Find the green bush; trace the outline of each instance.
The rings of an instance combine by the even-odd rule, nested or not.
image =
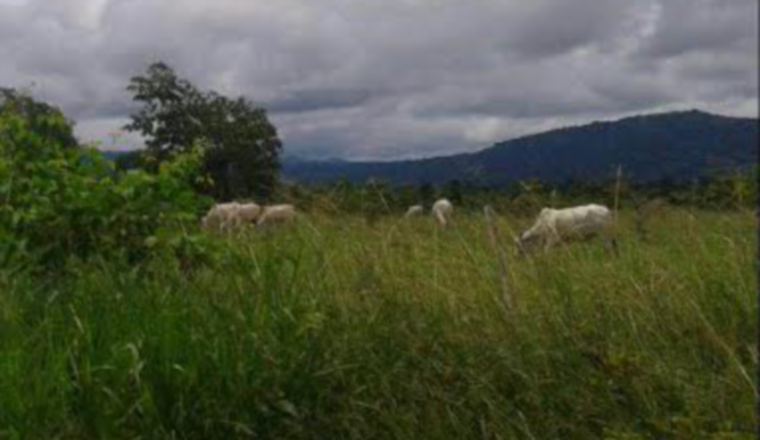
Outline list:
[[[0,263],[33,263],[48,267],[58,267],[70,257],[85,259],[95,254],[106,255],[120,254],[131,261],[144,257],[152,247],[179,242],[170,238],[158,240],[173,235],[163,231],[182,231],[181,225],[196,221],[200,212],[211,203],[210,199],[197,195],[194,189],[200,178],[199,170],[202,162],[201,148],[197,148],[161,165],[155,174],[142,171],[119,171],[94,148],[70,149],[41,134],[38,129],[32,129],[24,116],[9,109],[0,114]],[[37,127],[53,131],[67,123],[62,117],[51,115],[36,121]]]

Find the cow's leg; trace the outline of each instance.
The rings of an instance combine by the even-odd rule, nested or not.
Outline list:
[[[552,233],[550,233],[544,240],[544,251],[547,252],[559,242],[559,239],[556,234]]]
[[[545,237],[545,245],[544,249],[547,251],[561,242],[561,238],[556,228],[552,226],[550,226]]]
[[[227,235],[232,234],[233,231],[237,228],[238,224],[238,218],[235,216],[227,215],[224,219],[224,230]]]

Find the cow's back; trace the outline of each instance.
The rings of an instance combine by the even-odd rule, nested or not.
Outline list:
[[[591,204],[550,211],[545,213],[546,221],[550,222],[554,229],[561,235],[586,235],[595,233],[604,228],[609,222],[611,218],[609,209],[601,205]]]

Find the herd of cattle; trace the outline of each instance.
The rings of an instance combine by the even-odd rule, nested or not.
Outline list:
[[[524,252],[540,246],[547,250],[565,241],[590,238],[601,234],[611,246],[615,247],[613,232],[614,219],[612,213],[607,207],[596,204],[584,205],[561,209],[543,208],[532,226],[515,239],[519,251]],[[291,204],[270,205],[262,207],[255,203],[244,203],[230,202],[213,205],[201,221],[201,226],[206,230],[229,231],[254,223],[257,227],[273,223],[281,223],[293,221],[296,217],[296,208]],[[439,199],[432,205],[431,214],[441,227],[445,227],[450,223],[454,205],[447,199]],[[403,217],[407,218],[421,216],[424,212],[423,205],[415,205],[408,208]]]
[[[211,207],[207,214],[202,218],[201,223],[202,228],[208,230],[230,231],[238,228],[244,225],[253,224],[260,226],[270,223],[285,222],[292,221],[295,217],[296,213],[294,205],[286,204],[271,205],[262,207],[255,203],[246,203],[230,202],[217,204]]]

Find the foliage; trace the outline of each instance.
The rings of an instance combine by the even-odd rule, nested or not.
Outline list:
[[[93,255],[120,254],[132,260],[144,256],[155,235],[165,228],[176,228],[179,223],[194,221],[209,202],[197,196],[194,190],[203,156],[199,148],[161,164],[157,173],[151,174],[143,171],[119,172],[96,150],[89,148],[70,149],[45,134],[63,130],[67,122],[59,115],[37,116],[32,126],[27,118],[7,108],[0,116],[0,243],[0,259],[5,262],[29,259],[46,267],[59,267],[70,257],[87,258]]]
[[[127,151],[116,154],[113,160],[116,168],[123,171],[142,168],[148,168],[146,161],[147,158],[143,150],[135,150],[133,151]]]
[[[31,96],[13,89],[0,87],[0,113],[12,111],[23,117],[28,125],[30,130],[42,137],[45,142],[54,142],[65,148],[72,148],[77,147],[78,143],[73,134],[73,122],[66,120],[60,109],[47,103],[35,100]],[[54,124],[49,123],[51,117],[59,121]]]
[[[444,186],[443,191],[444,196],[448,198],[454,205],[461,205],[464,199],[462,184],[459,180],[453,179]]]
[[[744,173],[736,172],[729,174],[717,175],[704,184],[702,189],[703,197],[701,201],[703,205],[713,206],[719,209],[726,209],[749,208],[755,206],[758,201],[758,167],[749,172]]]
[[[370,180],[363,184],[355,184],[345,179],[333,184],[305,186],[291,185],[281,187],[277,193],[277,198],[296,204],[300,209],[328,214],[353,214],[362,216],[371,224],[380,216],[390,214],[400,217],[410,205],[421,204],[427,211],[438,197],[447,197],[451,199],[457,212],[482,212],[484,205],[492,205],[497,211],[532,217],[544,207],[563,207],[591,203],[602,203],[612,208],[615,203],[616,180],[599,183],[580,181],[566,181],[559,185],[550,185],[537,180],[530,180],[499,189],[474,185],[470,182],[453,181],[439,188],[427,183],[417,186],[407,185],[394,187],[382,181]],[[754,209],[758,197],[757,170],[752,172],[717,173],[710,177],[688,184],[677,184],[673,182],[655,182],[644,185],[632,185],[628,175],[622,175],[619,192],[620,206],[627,208],[638,208],[658,199],[670,205],[725,211]]]
[[[127,130],[140,132],[145,138],[149,150],[160,162],[172,152],[188,150],[196,141],[203,139],[208,150],[205,156],[205,168],[215,182],[210,191],[216,198],[223,199],[268,195],[273,189],[279,168],[279,155],[282,147],[275,128],[269,121],[264,109],[256,107],[244,98],[230,99],[213,91],[202,92],[187,80],[177,76],[168,65],[158,62],[148,67],[146,75],[133,77],[127,88],[143,106],[139,111],[131,116],[132,122],[125,126]]]

